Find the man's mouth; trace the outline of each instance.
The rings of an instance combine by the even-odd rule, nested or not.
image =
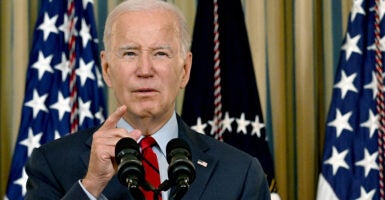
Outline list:
[[[141,88],[133,91],[136,93],[147,93],[156,92],[156,90],[151,88]]]

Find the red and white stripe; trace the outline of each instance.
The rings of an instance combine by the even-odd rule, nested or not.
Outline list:
[[[385,148],[384,144],[385,138],[385,110],[384,99],[383,86],[384,88],[383,79],[383,74],[382,53],[380,48],[381,46],[380,41],[381,37],[380,28],[381,30],[380,23],[380,12],[379,8],[380,0],[376,0],[375,11],[375,45],[376,49],[375,53],[376,69],[377,89],[378,91],[376,97],[376,108],[378,115],[379,125],[378,130],[378,145],[379,175],[380,195],[380,199],[383,200],[385,199],[384,186],[384,156]]]
[[[223,142],[222,131],[222,115],[221,84],[221,78],[220,57],[220,50],[219,45],[220,47],[219,34],[219,26],[218,17],[219,19],[218,10],[218,4],[217,0],[213,0],[214,8],[213,14],[214,16],[214,22],[213,20],[214,26],[214,72],[214,117],[213,121],[214,137],[219,140]]]
[[[75,133],[78,129],[79,124],[78,117],[78,104],[77,100],[78,90],[76,83],[76,75],[75,70],[76,58],[75,43],[76,39],[75,26],[75,5],[74,0],[69,0],[68,3],[68,7],[67,12],[69,24],[69,41],[68,45],[69,49],[69,58],[70,78],[69,82],[70,98],[70,105],[71,109],[70,116],[70,124],[71,128],[70,133]]]

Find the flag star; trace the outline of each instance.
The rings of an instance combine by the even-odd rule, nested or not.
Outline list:
[[[378,156],[378,152],[374,152],[371,156],[369,153],[367,149],[365,147],[364,151],[364,155],[365,154],[363,159],[357,162],[356,163],[357,166],[363,166],[361,167],[365,168],[365,177],[367,177],[371,169],[378,170],[379,170],[378,164],[377,164],[376,160]]]
[[[380,13],[379,14],[380,20],[381,22],[383,18],[385,13],[385,0],[380,0],[379,2],[378,9]]]
[[[253,128],[251,135],[255,135],[254,134],[258,136],[258,138],[261,138],[261,129],[265,127],[264,123],[260,123],[259,118],[258,114],[257,116],[256,114],[255,121],[251,123]]]
[[[361,166],[361,167],[365,168],[365,177],[368,177],[369,173],[371,169],[378,170],[378,166],[376,160],[378,156],[378,152],[374,152],[372,153],[374,154],[370,155],[368,150],[365,147],[364,152],[365,155],[363,159],[357,162],[356,163],[357,166]]]
[[[54,135],[54,140],[61,138],[61,136],[58,130],[55,130]]]
[[[50,64],[52,60],[53,56],[54,55],[52,55],[45,57],[42,51],[39,51],[38,58],[38,59],[33,65],[32,63],[32,68],[34,68],[38,70],[38,76],[39,80],[41,80],[45,72],[49,72],[52,73],[54,72]]]
[[[103,109],[104,108],[100,107],[98,112],[95,114],[95,118],[99,120],[99,122],[103,122],[105,119],[104,115],[103,114]]]
[[[30,156],[34,148],[36,148],[40,146],[40,140],[42,136],[42,133],[37,133],[39,134],[34,135],[32,130],[30,127],[28,130],[28,137],[21,141],[20,144],[26,146],[27,148],[28,153],[28,157]]]
[[[365,85],[364,84],[364,89],[368,89],[372,90],[372,96],[374,100],[378,92],[377,85],[377,80],[376,76],[374,72],[372,72],[372,78],[371,82]]]
[[[228,111],[227,113],[226,111],[225,116],[222,122],[223,128],[222,126],[223,130],[224,131],[229,130],[227,131],[232,132],[232,127],[231,125],[234,120],[234,118],[230,118],[229,115]]]
[[[349,112],[343,115],[341,113],[339,109],[337,109],[336,112],[336,117],[333,121],[328,123],[328,126],[333,126],[336,128],[336,132],[337,138],[339,137],[344,129],[351,131],[353,131],[353,129],[350,125],[348,121],[352,114],[352,112]]]
[[[347,77],[344,70],[343,72],[342,70],[341,78],[339,82],[335,84],[334,88],[339,88],[341,91],[341,97],[343,100],[348,91],[357,92],[359,92],[358,91],[354,85],[354,83],[353,83],[357,75],[357,73],[351,74],[351,75]]]
[[[205,134],[204,129],[206,128],[207,124],[204,123],[203,125],[200,117],[198,117],[197,120],[197,124],[191,127],[191,128],[197,132],[202,133],[200,134]]]
[[[365,127],[369,129],[370,133],[369,134],[370,139],[374,134],[375,132],[378,127],[378,115],[374,115],[372,111],[370,109],[369,112],[369,117],[367,121],[360,124],[361,127]]]
[[[211,127],[210,133],[211,135],[215,135],[215,132],[217,127],[214,122],[214,118],[213,120],[209,120],[208,123]]]
[[[347,33],[346,41],[341,48],[341,49],[346,51],[346,60],[349,60],[350,57],[353,52],[355,52],[359,54],[363,54],[362,53],[357,44],[361,36],[359,35],[358,35],[353,38],[350,37],[349,33]]]
[[[95,78],[93,72],[92,74],[92,70],[94,63],[94,61],[91,61],[87,64],[86,65],[84,61],[81,57],[80,62],[80,66],[77,70],[76,68],[76,73],[80,78],[82,87],[83,86],[84,86],[87,79],[88,78],[94,80]]]
[[[77,33],[76,28],[72,28],[72,30],[70,30],[71,26],[71,21],[69,21],[68,16],[69,15],[64,15],[64,19],[63,24],[59,26],[59,30],[63,32],[64,34],[64,40],[67,44],[69,42],[69,38],[72,33],[73,36],[77,36]],[[72,21],[73,27],[75,27],[78,18],[75,16]]]
[[[45,13],[44,16],[44,20],[42,24],[40,24],[40,26],[36,29],[39,29],[43,31],[44,39],[45,42],[48,38],[50,33],[58,33],[58,29],[57,29],[56,25],[55,25],[58,18],[58,15],[56,15],[51,18],[50,19],[48,13]]]
[[[365,15],[365,12],[362,6],[361,7],[363,0],[354,0],[353,3],[353,5],[351,11],[351,20],[349,21],[353,22],[357,14],[360,14]]]
[[[54,68],[60,71],[61,71],[62,79],[62,80],[64,83],[67,77],[70,73],[70,70],[69,63],[66,57],[65,53],[62,53],[61,60],[61,62],[54,66]]]
[[[25,103],[25,106],[31,107],[33,110],[33,118],[36,118],[37,114],[38,116],[39,111],[43,111],[48,112],[48,110],[45,104],[44,103],[46,99],[48,96],[48,94],[43,94],[45,95],[39,96],[39,95],[36,89],[33,92],[33,98],[29,101]]]
[[[68,15],[64,15],[63,24],[59,26],[59,28],[58,29],[64,33],[64,38],[65,42],[68,42],[69,40],[69,34],[70,24],[68,20]]]
[[[236,119],[236,121],[238,125],[237,129],[237,133],[243,132],[246,136],[247,132],[246,128],[250,123],[251,122],[245,119],[245,115],[246,114],[242,113],[240,118]]]
[[[14,183],[21,186],[22,190],[22,196],[25,196],[27,188],[26,190],[26,188],[28,176],[25,171],[25,169],[23,166],[22,175],[19,179],[15,180],[15,182]]]
[[[92,101],[84,102],[81,100],[83,99],[79,99],[79,112],[78,110],[79,116],[79,124],[81,125],[86,117],[93,119],[93,116],[90,110],[91,102]]]
[[[379,16],[379,20],[381,21],[385,13],[385,0],[381,0],[377,2],[379,3],[377,5],[377,3],[372,7],[369,9],[371,12],[376,12],[376,6],[378,6]]]
[[[383,51],[384,53],[385,49],[385,36],[380,39],[379,47],[380,51]],[[366,48],[369,50],[371,50],[375,51],[376,49],[376,45],[374,41],[374,43]]]
[[[64,98],[61,92],[59,90],[58,94],[58,98],[57,102],[51,105],[50,108],[55,109],[58,111],[59,115],[59,119],[60,121],[62,120],[65,113],[66,112],[71,112],[70,101],[70,97]]]
[[[88,24],[86,22],[83,18],[82,20],[80,34],[80,35],[82,39],[83,48],[85,48],[87,45],[88,41],[92,39],[90,32],[90,27],[86,25]]]
[[[365,189],[365,188],[361,186],[360,189],[360,197],[355,200],[372,200],[375,194],[376,190],[374,189],[372,189],[368,194]]]
[[[93,0],[84,0],[82,1],[83,5],[83,9],[86,10],[87,8],[88,3],[89,3],[93,4]]]
[[[208,123],[211,127],[210,134],[215,136],[213,137],[218,140],[223,141],[222,136],[224,132],[224,129],[221,127],[223,126],[222,119],[222,114],[221,112],[219,116],[212,116],[214,117],[213,120],[208,121]]]
[[[332,156],[324,162],[326,163],[324,164],[328,164],[332,165],[333,171],[333,175],[335,175],[340,167],[342,167],[348,169],[350,169],[349,168],[348,164],[344,160],[349,151],[347,150],[346,150],[342,152],[340,154],[334,146],[332,150]]]
[[[96,66],[95,71],[96,69],[96,75],[97,83],[98,87],[99,87],[103,88],[104,86],[104,85],[103,81],[102,76],[98,68]]]

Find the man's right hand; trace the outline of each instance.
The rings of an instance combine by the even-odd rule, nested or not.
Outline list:
[[[90,193],[95,197],[99,197],[105,187],[114,175],[116,171],[115,155],[115,145],[121,138],[128,137],[138,140],[142,133],[138,130],[135,130],[129,133],[125,129],[121,128],[116,128],[118,122],[123,116],[126,112],[126,106],[121,106],[109,116],[102,126],[94,133],[93,138],[91,149],[90,159],[87,173],[85,177],[82,181],[83,185],[89,193]]]

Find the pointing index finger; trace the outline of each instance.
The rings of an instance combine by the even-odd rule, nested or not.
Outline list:
[[[105,130],[109,129],[114,128],[116,127],[117,123],[123,116],[126,112],[127,107],[125,105],[121,105],[123,106],[118,107],[106,120],[105,122],[99,130]]]

